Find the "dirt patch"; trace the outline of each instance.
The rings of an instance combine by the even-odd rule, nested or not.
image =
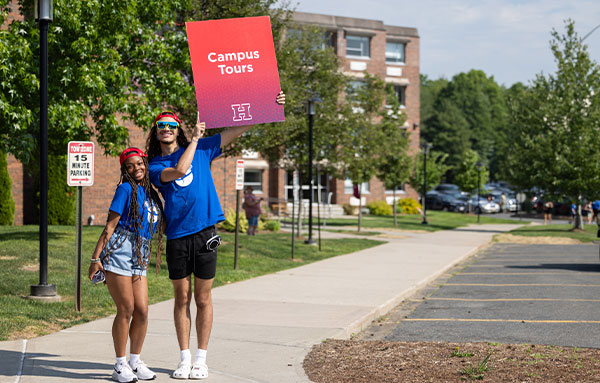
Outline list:
[[[0,260],[14,260],[18,258],[15,256],[0,256]]]
[[[27,264],[20,267],[20,270],[27,271],[39,271],[39,264]]]
[[[335,340],[328,340],[321,344],[314,346],[303,362],[304,370],[311,381],[317,383],[353,383],[376,382],[380,383],[447,382],[479,381],[499,383],[508,382],[600,382],[600,350],[552,346],[499,344],[491,343],[402,342]]]
[[[494,237],[495,242],[513,243],[522,244],[565,244],[569,245],[574,244],[581,244],[584,243],[576,239],[570,238],[561,237],[539,236],[520,236],[509,234],[499,234]]]
[[[380,234],[376,236],[380,238],[399,239],[405,239],[410,237],[405,235],[401,235],[385,233],[384,234]]]
[[[33,326],[33,325],[26,326],[23,330],[11,333],[8,340],[30,339],[49,334],[62,330],[63,327],[58,324],[45,322],[41,322],[40,325]]]

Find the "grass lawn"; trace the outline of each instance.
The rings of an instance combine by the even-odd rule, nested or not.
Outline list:
[[[475,215],[440,211],[427,211],[427,217],[428,225],[422,225],[423,219],[421,215],[407,215],[399,214],[397,217],[397,229],[404,230],[420,230],[433,231],[446,230],[477,223],[477,216]],[[361,229],[394,228],[394,222],[393,217],[371,216],[362,216],[362,222]],[[327,228],[357,226],[358,224],[358,216],[351,218],[335,218],[326,220]],[[507,219],[494,218],[493,215],[481,215],[481,224],[497,224],[502,223],[513,224],[517,223],[527,225],[529,221],[518,221]],[[316,220],[313,216],[313,223],[316,224]]]
[[[589,242],[600,239],[597,236],[598,226],[595,224],[584,224],[584,231],[574,231],[572,224],[553,224],[551,225],[546,225],[524,226],[511,231],[509,233],[514,235],[525,236],[534,236],[557,237],[565,237],[579,240],[583,242]]]
[[[30,286],[39,283],[39,230],[37,226],[0,226],[0,313],[0,340],[27,338],[45,334],[112,314],[116,310],[105,285],[92,285],[87,278],[89,260],[103,227],[84,227],[82,235],[82,287],[81,312],[76,312],[74,303],[75,275],[75,228],[68,226],[50,226],[48,232],[48,283],[57,285],[57,291],[63,300],[53,303],[43,303],[22,298],[30,294]],[[222,232],[223,244],[219,250],[217,273],[214,283],[215,287],[228,283],[243,280],[378,245],[383,242],[363,239],[332,239],[322,240],[322,252],[317,247],[303,244],[303,240],[296,240],[295,260],[291,260],[291,234],[281,233],[261,233],[254,237],[239,235],[238,270],[233,270],[234,246],[234,234]],[[148,278],[150,304],[172,298],[172,289],[163,255],[163,268],[157,277],[154,273],[155,264],[151,261]]]

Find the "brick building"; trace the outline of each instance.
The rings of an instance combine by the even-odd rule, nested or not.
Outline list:
[[[419,147],[420,96],[419,87],[419,38],[417,29],[384,25],[382,21],[295,12],[294,18],[297,23],[318,25],[326,30],[341,63],[343,72],[359,81],[365,71],[378,76],[394,86],[408,119],[402,128],[406,129],[410,138],[411,152],[416,153]],[[103,224],[107,216],[107,211],[119,178],[119,160],[105,155],[97,145],[95,163],[95,186],[83,188],[83,219],[85,225],[93,214],[95,224]],[[254,153],[248,152],[242,157],[245,161],[245,183],[254,187],[256,194],[268,198],[272,206],[284,206],[292,194],[292,175],[280,168],[269,164]],[[19,225],[31,223],[36,199],[33,189],[33,181],[14,157],[8,156],[8,167],[13,183],[12,190],[16,205],[15,224]],[[235,175],[237,158],[221,157],[212,163],[213,178],[224,210],[235,207]],[[321,173],[319,179],[315,179],[314,200],[339,205],[353,201],[351,180],[336,179]],[[364,202],[391,199],[392,191],[386,190],[381,181],[375,178],[362,186]],[[144,148],[146,132],[139,127],[129,125],[130,145]],[[396,193],[401,197],[417,197],[417,193],[407,185],[405,189]],[[303,198],[308,198],[308,186],[303,186]]]

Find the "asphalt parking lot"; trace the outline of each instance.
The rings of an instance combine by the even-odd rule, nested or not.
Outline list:
[[[600,348],[600,266],[598,245],[525,245],[500,243],[493,245],[407,300],[388,315],[361,333],[360,338],[399,341],[429,341],[523,343]]]

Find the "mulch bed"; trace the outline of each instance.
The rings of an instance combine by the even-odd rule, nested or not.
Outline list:
[[[530,345],[523,344],[519,345],[488,343],[407,342],[339,340],[328,340],[318,345],[314,346],[303,362],[304,370],[311,381],[317,383],[392,383],[453,382],[478,381],[499,383],[506,382],[541,382],[546,383],[565,382],[600,382],[600,349],[587,349],[571,347]]]

